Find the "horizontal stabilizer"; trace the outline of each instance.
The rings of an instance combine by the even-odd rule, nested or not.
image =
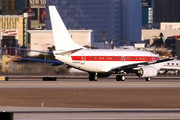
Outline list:
[[[14,47],[9,47],[5,48],[0,48],[4,50],[7,49],[15,49],[25,51],[29,51],[38,52],[42,53],[53,54],[53,52],[44,51],[36,50],[27,49]]]
[[[10,58],[14,59],[23,60],[30,61],[43,62],[49,63],[53,63],[52,66],[56,66],[64,64],[63,62],[54,60],[46,60],[40,59],[26,58],[12,57]]]
[[[67,51],[53,51],[54,55],[59,55],[71,53],[77,51],[81,50],[83,48],[78,48],[80,49],[76,49]]]

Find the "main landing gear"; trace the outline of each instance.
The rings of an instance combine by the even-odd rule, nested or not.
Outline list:
[[[89,81],[98,81],[98,77],[97,74],[90,74],[89,77]],[[126,77],[125,79],[125,75],[117,75],[116,77],[116,81],[125,81]]]
[[[89,81],[97,81],[98,79],[98,78],[97,74],[93,75],[94,74],[90,74],[89,77]]]
[[[98,77],[97,73],[93,74],[90,74],[89,77],[89,81],[98,81]],[[126,78],[125,75],[116,75],[116,81],[125,81]],[[146,81],[150,81],[152,79],[150,77],[146,77],[145,79]]]
[[[125,79],[125,75],[116,75],[116,81],[125,81],[126,77]]]

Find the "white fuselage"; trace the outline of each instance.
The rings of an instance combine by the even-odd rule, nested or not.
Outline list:
[[[57,59],[65,63],[66,64],[76,68],[82,70],[89,72],[107,72],[114,68],[130,65],[132,64],[144,62],[157,60],[158,59],[157,56],[150,52],[137,50],[130,50],[132,49],[126,50],[117,50],[93,49],[84,49],[71,53],[59,55],[56,55],[56,59]]]

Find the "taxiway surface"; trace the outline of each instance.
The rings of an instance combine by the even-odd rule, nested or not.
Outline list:
[[[76,119],[141,119],[165,119],[163,118],[172,119],[176,119],[180,118],[180,80],[178,76],[172,77],[159,77],[155,78],[148,82],[142,79],[133,78],[131,75],[126,81],[122,82],[118,82],[114,79],[108,78],[99,79],[99,81],[93,81],[91,82],[84,78],[80,79],[75,77],[73,78],[62,78],[55,81],[43,81],[38,79],[34,79],[30,78],[25,80],[15,78],[8,81],[0,81],[0,111],[14,111],[14,120],[20,120],[24,119],[35,120],[45,120]]]

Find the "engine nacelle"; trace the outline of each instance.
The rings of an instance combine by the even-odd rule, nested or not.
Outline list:
[[[156,76],[158,72],[156,68],[152,66],[145,66],[141,67],[138,71],[137,69],[137,75],[142,78],[152,77]]]

